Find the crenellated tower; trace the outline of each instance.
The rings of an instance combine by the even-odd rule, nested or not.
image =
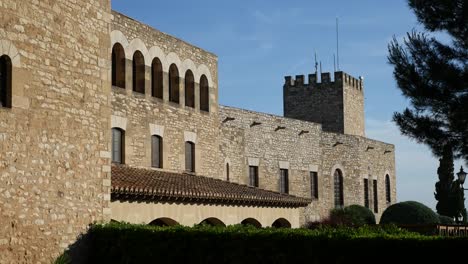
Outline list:
[[[297,75],[294,80],[291,76],[285,76],[285,83],[283,88],[284,114],[285,117],[308,121],[312,122],[321,123],[323,131],[361,136],[365,136],[364,105],[364,88],[363,81],[340,71],[334,73],[334,80],[332,81],[330,73],[321,73],[319,82],[317,74],[308,74],[308,83],[305,84],[304,75]]]

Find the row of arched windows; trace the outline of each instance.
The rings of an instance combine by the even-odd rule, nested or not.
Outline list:
[[[336,208],[344,207],[343,177],[342,170],[336,169],[334,173],[334,203]],[[386,173],[385,180],[385,188],[386,202],[391,204],[391,193],[390,176]],[[378,213],[378,195],[377,180],[373,180],[373,188],[374,212]],[[364,179],[364,199],[365,207],[369,208],[369,183],[368,179]]]
[[[126,88],[125,51],[121,44],[117,43],[113,45],[112,54],[112,85],[121,88]],[[144,94],[145,92],[145,61],[143,55],[139,50],[133,53],[132,68],[133,91]],[[162,63],[158,58],[154,58],[151,65],[151,96],[158,98],[163,99],[163,74]],[[178,68],[175,64],[171,64],[168,73],[168,93],[170,102],[179,103],[180,93],[180,77]],[[195,108],[195,79],[192,70],[187,70],[184,77],[185,83],[185,106]],[[209,112],[209,84],[206,76],[202,75],[199,80],[200,90],[200,110]]]
[[[118,164],[125,164],[125,131],[120,128],[112,128],[112,162]],[[163,138],[158,135],[151,135],[151,166],[155,168],[163,168]],[[195,172],[195,142],[185,141],[185,170],[188,172]]]
[[[153,220],[149,225],[158,226],[172,226],[179,225],[179,223],[171,218],[164,217]],[[200,225],[220,226],[224,227],[226,226],[220,219],[213,217],[209,217],[200,222]],[[274,228],[291,228],[291,223],[287,220],[283,218],[279,218],[274,221],[271,226]],[[260,222],[254,218],[245,218],[241,223],[242,225],[251,226],[258,228],[261,228],[262,226]]]

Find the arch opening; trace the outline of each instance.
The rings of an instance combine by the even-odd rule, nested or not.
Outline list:
[[[156,219],[149,223],[149,225],[156,226],[164,227],[167,226],[173,226],[178,225],[180,224],[176,221],[170,218],[162,217],[164,218],[160,218]]]
[[[187,70],[186,74],[185,75],[185,106],[193,108],[195,107],[195,87],[194,76],[192,72],[193,71]]]
[[[209,112],[209,86],[207,77],[204,75],[202,75],[200,79],[200,110],[204,111]]]
[[[334,173],[334,202],[335,208],[340,208],[344,206],[344,202],[343,185],[343,178],[341,170],[337,169],[336,169]]]
[[[152,96],[158,98],[163,99],[163,73],[162,64],[159,58],[154,58],[152,62],[152,79],[151,77],[152,85]]]
[[[143,55],[140,51],[136,51],[133,56],[133,91],[144,94],[145,92],[145,64]]]
[[[276,220],[272,223],[272,227],[277,228],[291,228],[291,223],[287,220],[283,218],[280,218]]]
[[[169,70],[169,101],[172,102],[179,103],[179,88],[180,90],[179,81],[179,72],[177,67],[175,64],[171,64]]]
[[[112,50],[112,85],[117,87],[124,88],[125,88],[125,53],[124,49],[120,43],[115,43]]]
[[[200,225],[219,226],[222,227],[226,227],[226,226],[222,221],[217,218],[211,217],[212,218],[208,218],[200,222]]]
[[[240,223],[243,225],[248,226],[250,226],[248,225],[253,226],[257,228],[261,228],[262,227],[261,223],[257,220],[253,218],[247,218],[245,219]]]
[[[11,108],[12,106],[12,62],[10,57],[6,55],[2,55],[0,58],[0,108]]]

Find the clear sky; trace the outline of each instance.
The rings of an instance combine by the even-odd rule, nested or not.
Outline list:
[[[196,1],[112,0],[112,9],[218,55],[219,89],[220,104],[280,115],[283,115],[282,90],[284,76],[314,73],[314,52],[322,63],[323,72],[334,72],[333,55],[336,51],[336,40],[335,19],[339,18],[339,39],[340,69],[356,77],[364,76],[365,94],[366,133],[368,137],[394,144],[396,149],[397,185],[398,201],[417,200],[435,209],[434,185],[437,180],[438,161],[425,146],[419,145],[400,135],[398,128],[391,121],[393,112],[403,110],[408,103],[402,96],[392,75],[393,68],[387,62],[387,46],[393,36],[401,40],[409,30],[422,28],[404,0],[361,0],[357,1],[335,0],[324,1],[296,0],[241,0],[235,1],[201,0]],[[461,162],[456,162],[455,172],[459,171]]]

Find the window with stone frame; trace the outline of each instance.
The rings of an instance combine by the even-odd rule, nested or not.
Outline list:
[[[163,166],[163,138],[157,135],[153,135],[151,138],[151,143],[152,163],[152,167],[157,168],[162,168]]]
[[[177,66],[175,64],[171,64],[169,68],[169,100],[170,102],[179,103],[180,86],[179,83],[180,82],[179,73]]]
[[[229,181],[230,181],[230,167],[229,163],[226,163],[226,180]]]
[[[280,193],[283,193],[288,194],[289,192],[289,180],[288,169],[280,169]]]
[[[375,213],[378,213],[378,189],[377,180],[373,180],[373,190],[374,198],[373,196],[374,204],[374,208],[373,208]]]
[[[195,144],[192,142],[188,141],[186,142],[185,143],[185,170],[188,172],[195,172]]]
[[[334,200],[335,208],[340,208],[344,206],[344,202],[343,185],[343,178],[342,173],[338,168],[334,173]]]
[[[11,108],[12,106],[12,63],[10,57],[6,55],[4,55],[0,57],[0,108]]]
[[[367,208],[369,208],[370,205],[369,200],[369,184],[368,179],[364,179],[364,206]]]
[[[124,144],[125,138],[125,131],[119,128],[112,128],[112,162],[118,164],[124,164],[124,150],[125,142]]]
[[[143,55],[140,51],[136,51],[133,56],[133,91],[136,92],[140,93],[145,94],[145,63]]]
[[[310,174],[311,193],[311,198],[313,199],[317,199],[319,198],[318,181],[318,173],[316,172],[311,171]]]
[[[154,58],[152,62],[152,72],[151,76],[152,92],[152,96],[158,98],[163,99],[163,73],[162,64],[159,58]]]
[[[207,112],[209,112],[210,109],[209,104],[209,85],[207,77],[204,75],[202,75],[200,79],[200,110]]]
[[[390,178],[388,174],[387,174],[385,178],[385,183],[386,197],[386,201],[387,203],[391,203],[391,191]]]
[[[112,52],[112,85],[116,87],[125,88],[125,81],[126,77],[125,76],[126,72],[125,67],[126,58],[125,57],[125,53],[124,49],[120,43],[116,43],[113,47]]]
[[[185,106],[193,108],[195,107],[195,87],[194,76],[192,72],[193,71],[187,70],[186,74],[185,75]]]
[[[259,179],[258,170],[258,166],[249,166],[249,185],[255,187],[259,187]]]

